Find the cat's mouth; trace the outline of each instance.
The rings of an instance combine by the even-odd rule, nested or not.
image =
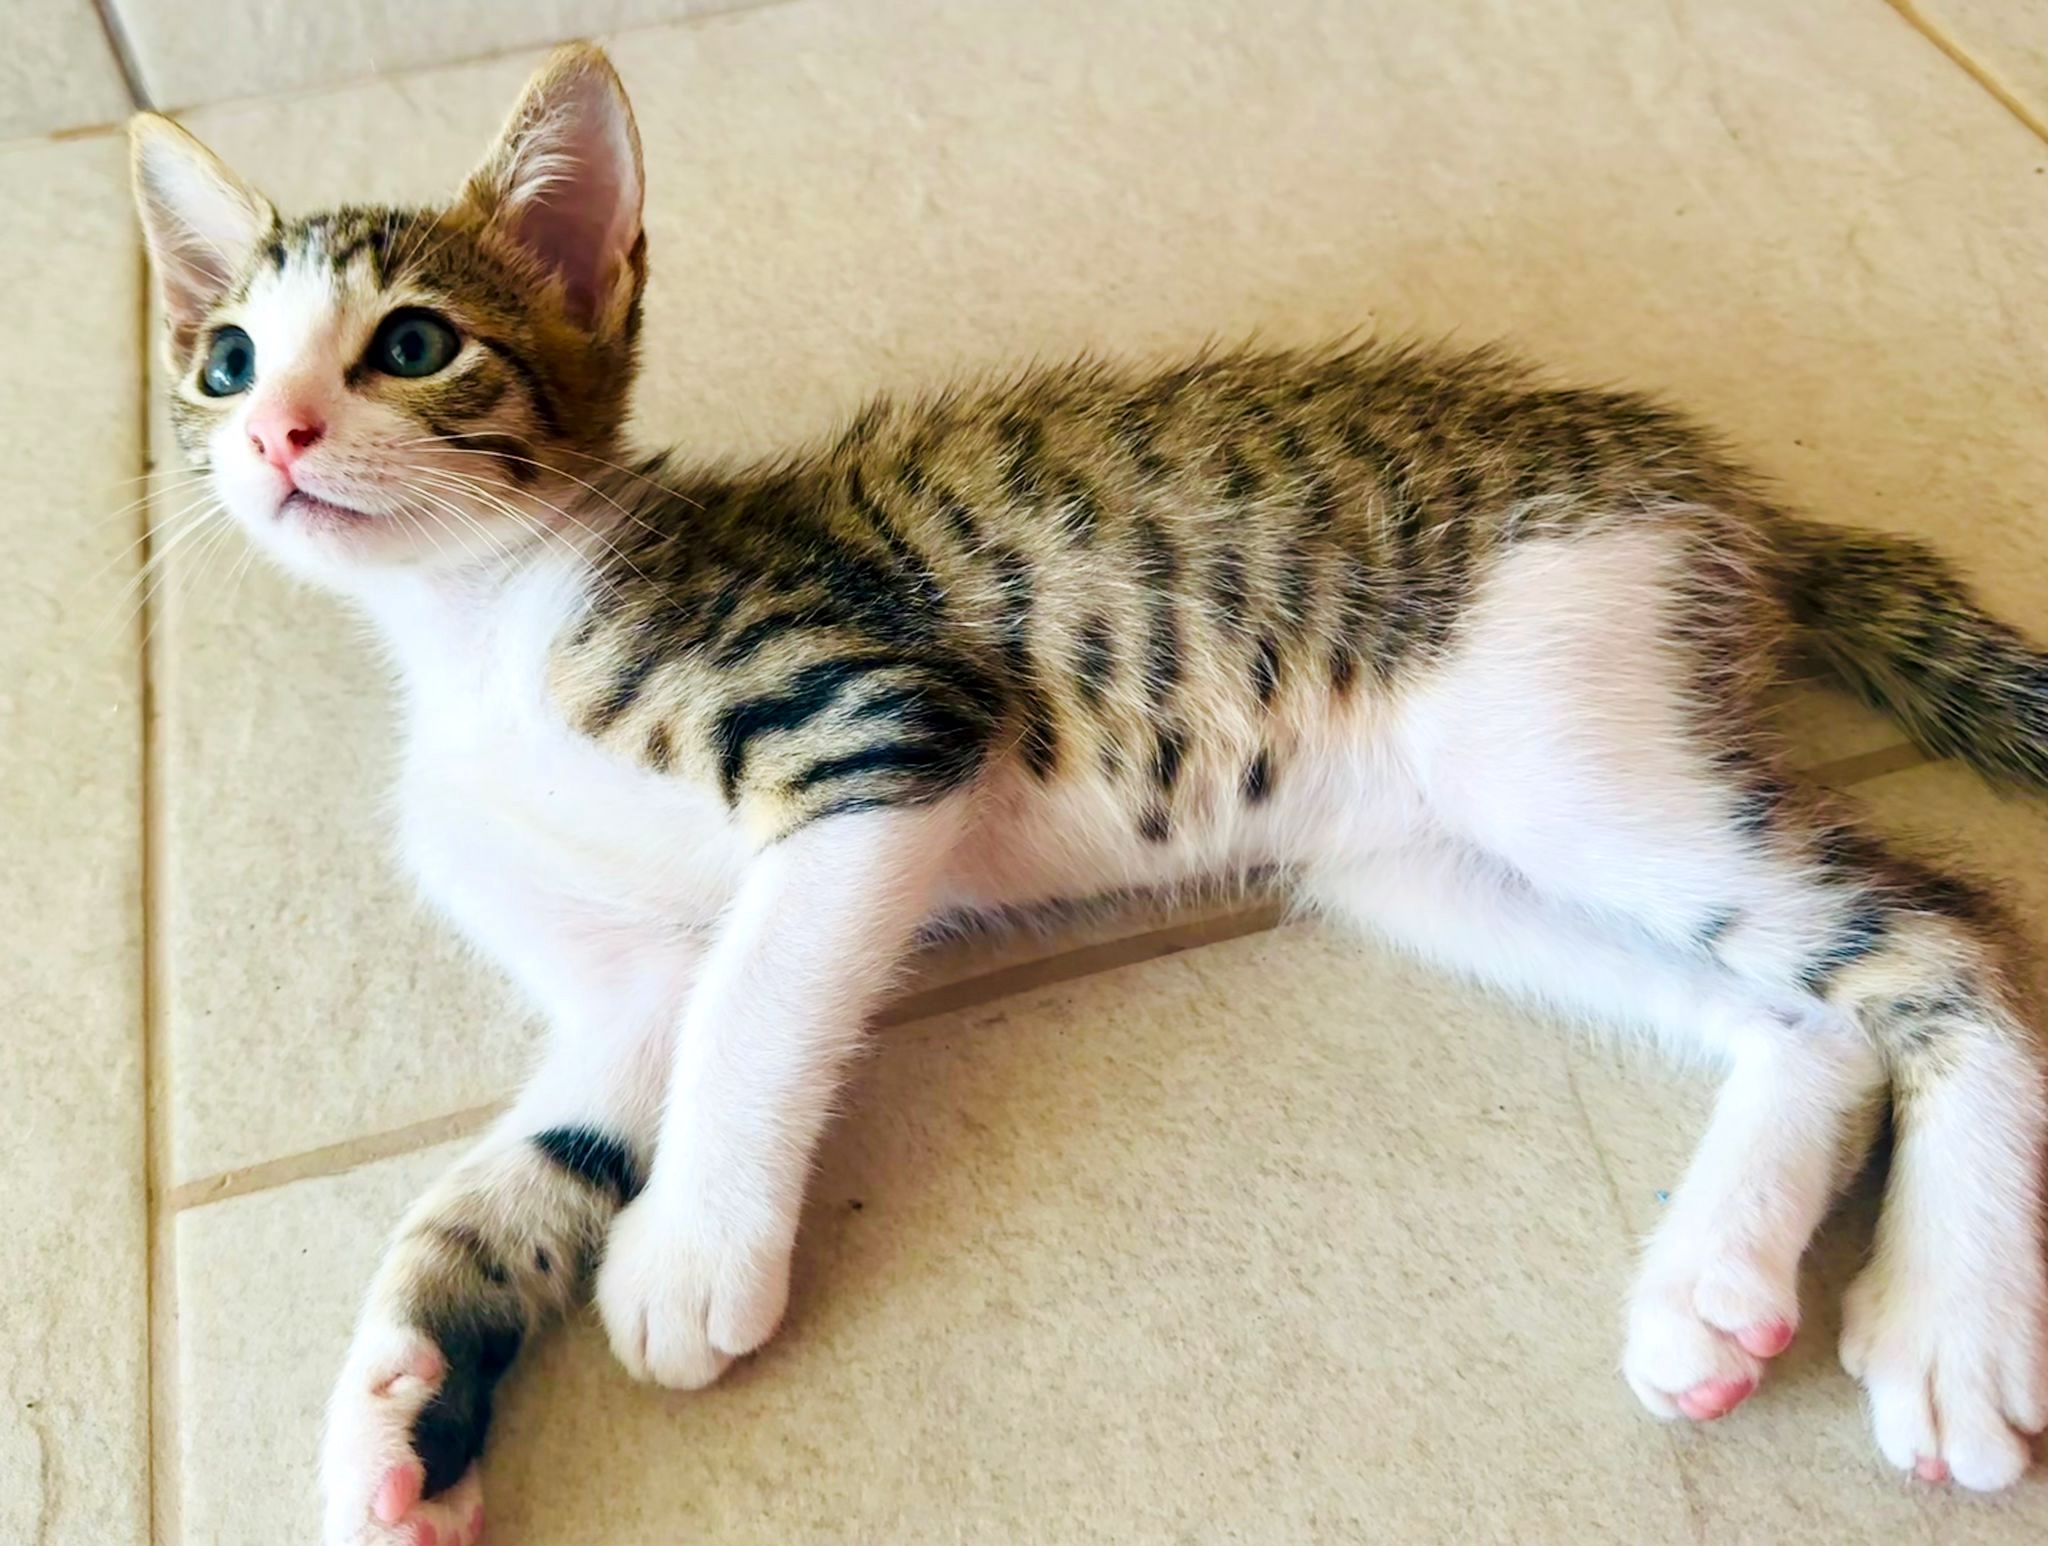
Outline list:
[[[278,518],[283,519],[293,517],[313,525],[336,526],[357,525],[374,519],[369,513],[336,503],[312,494],[301,488],[294,488],[284,499],[278,507]]]

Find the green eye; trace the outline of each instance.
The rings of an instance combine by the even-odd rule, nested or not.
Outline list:
[[[201,391],[210,396],[220,397],[236,395],[248,389],[255,376],[255,347],[249,336],[240,327],[226,326],[215,334],[199,379]]]
[[[399,377],[421,377],[438,373],[453,361],[461,345],[455,329],[439,315],[422,309],[396,312],[384,320],[370,348],[369,363],[382,372]]]

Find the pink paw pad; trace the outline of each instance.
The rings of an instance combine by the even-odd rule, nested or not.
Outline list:
[[[430,1387],[437,1386],[447,1373],[446,1359],[437,1346],[422,1340],[406,1353],[390,1375],[375,1385],[372,1393],[380,1397],[390,1395],[400,1379],[414,1378]]]
[[[393,1467],[385,1476],[377,1491],[373,1504],[373,1513],[380,1523],[394,1525],[400,1522],[420,1500],[424,1482],[424,1470],[416,1465]]]
[[[1749,1379],[1721,1379],[1705,1381],[1680,1394],[1676,1399],[1681,1411],[1694,1421],[1711,1421],[1726,1415],[1754,1392],[1757,1383]]]
[[[1923,1456],[1916,1459],[1914,1471],[1917,1477],[1926,1482],[1939,1484],[1947,1482],[1950,1478],[1950,1472],[1947,1463],[1938,1457]]]
[[[1773,1358],[1782,1353],[1792,1342],[1795,1332],[1795,1326],[1788,1320],[1775,1320],[1741,1330],[1736,1337],[1738,1344],[1754,1357]]]

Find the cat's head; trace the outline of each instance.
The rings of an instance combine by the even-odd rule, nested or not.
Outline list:
[[[611,464],[625,417],[645,270],[640,147],[629,104],[608,60],[594,47],[561,48],[530,82],[498,141],[449,203],[432,209],[350,208],[288,220],[175,123],[147,114],[132,125],[134,187],[166,320],[172,419],[186,457],[206,467],[217,498],[259,543],[298,573],[346,586],[377,567],[468,564],[543,535]]]

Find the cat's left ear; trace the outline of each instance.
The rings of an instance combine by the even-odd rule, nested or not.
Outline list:
[[[256,247],[278,224],[275,209],[186,131],[167,118],[148,113],[137,115],[130,123],[132,177],[137,208],[176,350],[188,349],[198,326],[226,293]]]
[[[639,137],[624,89],[604,52],[590,44],[574,44],[557,49],[530,81],[498,140],[466,184],[463,196],[493,228],[536,257],[561,283],[565,305],[573,321],[601,336],[613,335],[624,323],[637,297],[644,256],[642,241],[643,178]]]

